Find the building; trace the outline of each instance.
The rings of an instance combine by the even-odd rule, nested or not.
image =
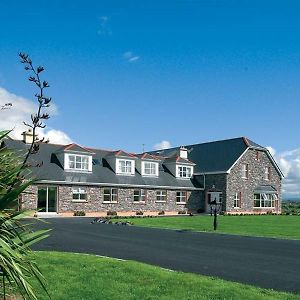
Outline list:
[[[36,162],[42,162],[42,167],[32,168],[33,176],[39,180],[27,189],[23,195],[20,204],[22,208],[36,210],[40,213],[56,213],[62,215],[72,215],[77,211],[83,211],[86,215],[97,216],[104,216],[108,214],[129,215],[142,214],[146,215],[171,214],[182,214],[190,212],[210,212],[210,201],[214,200],[219,203],[222,211],[229,214],[252,213],[258,214],[265,213],[281,213],[281,182],[283,175],[273,158],[267,149],[244,137],[225,140],[191,145],[140,154],[128,153],[122,150],[114,151],[87,148],[74,144],[67,145],[41,144],[39,152],[31,157]],[[31,141],[30,134],[24,133],[23,141],[7,139],[5,145],[12,149],[26,149]]]

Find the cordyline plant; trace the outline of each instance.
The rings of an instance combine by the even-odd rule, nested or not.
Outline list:
[[[40,73],[44,71],[43,67],[34,68],[32,61],[27,54],[19,53],[21,63],[25,65],[25,69],[33,74],[29,77],[29,81],[33,82],[38,88],[38,92],[35,96],[38,102],[38,108],[37,113],[31,115],[31,124],[23,123],[32,130],[33,138],[32,142],[25,152],[16,153],[4,147],[0,147],[0,277],[1,279],[0,286],[3,298],[6,299],[8,286],[19,293],[25,299],[38,299],[30,282],[35,279],[39,282],[46,292],[45,280],[35,262],[32,260],[33,254],[29,247],[33,244],[47,237],[48,230],[32,231],[29,222],[20,221],[26,216],[26,212],[19,211],[16,209],[7,209],[12,207],[16,208],[20,195],[34,182],[30,178],[30,167],[38,167],[41,163],[29,164],[29,156],[38,152],[40,143],[45,142],[44,139],[38,140],[36,132],[37,128],[46,128],[42,121],[49,118],[48,114],[43,112],[43,109],[48,107],[52,99],[44,96],[44,90],[50,86],[46,81],[41,82]],[[4,132],[0,132],[0,145],[6,137],[7,138],[9,131]]]

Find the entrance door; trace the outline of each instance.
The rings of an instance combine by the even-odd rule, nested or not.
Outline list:
[[[47,212],[45,213],[52,212],[56,212],[57,202],[57,187],[38,187],[38,201],[37,208],[39,212]]]

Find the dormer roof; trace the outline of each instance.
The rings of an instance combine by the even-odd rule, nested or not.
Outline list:
[[[162,158],[158,156],[147,153],[144,153],[136,155],[142,160],[160,161],[162,160]]]
[[[193,162],[187,159],[183,158],[178,155],[173,155],[175,156],[167,157],[164,161],[164,163],[171,163],[182,164],[191,165],[195,166],[196,164]]]
[[[73,152],[77,153],[88,154],[90,155],[95,154],[94,152],[86,148],[74,143],[73,143],[66,145],[60,148],[57,152]]]
[[[133,159],[137,159],[137,156],[134,154],[126,152],[122,150],[116,150],[118,151],[113,151],[108,154],[107,157],[113,156],[117,157],[121,157]]]

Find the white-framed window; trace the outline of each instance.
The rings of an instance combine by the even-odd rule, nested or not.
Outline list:
[[[145,202],[146,196],[146,190],[142,189],[136,189],[138,190],[134,190],[133,199],[134,202]]]
[[[275,193],[254,193],[254,205],[252,205],[256,208],[273,208],[275,207],[275,203],[278,199],[278,195]]]
[[[167,198],[167,191],[165,190],[157,190],[156,193],[156,202],[165,202]]]
[[[158,165],[160,165],[156,162],[152,162],[142,161],[142,175],[145,176],[158,176]]]
[[[118,189],[114,188],[104,188],[103,191],[103,202],[108,203],[116,203],[118,198]]]
[[[220,204],[221,202],[222,204],[223,198],[222,192],[208,192],[207,194],[208,200],[208,204],[210,204],[212,202],[217,201],[215,202]]]
[[[72,190],[72,197],[73,201],[86,201],[87,199],[87,193],[85,189],[81,187],[73,187]]]
[[[249,168],[248,164],[242,164],[241,167],[241,177],[245,179],[248,179],[249,173]]]
[[[264,179],[266,180],[270,180],[270,167],[265,167],[264,170]]]
[[[241,192],[236,192],[234,196],[234,208],[241,208]]]
[[[182,178],[191,178],[193,174],[193,167],[189,166],[179,166],[181,165],[177,166],[177,177]]]
[[[185,204],[187,201],[187,192],[185,191],[177,191],[176,194],[176,203],[180,203],[184,204],[183,203]]]
[[[83,155],[72,154],[68,154],[66,155],[67,161],[67,166],[66,164],[67,169],[81,171],[89,171],[89,156]]]
[[[134,171],[135,165],[133,160],[121,159],[117,159],[117,174],[134,175]]]

